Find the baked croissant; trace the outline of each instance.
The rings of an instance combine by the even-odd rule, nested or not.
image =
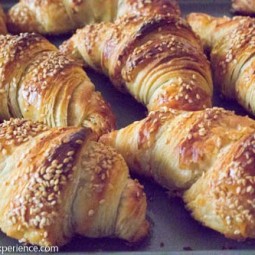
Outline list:
[[[185,202],[195,218],[203,224],[222,233],[226,236],[234,239],[255,238],[255,209],[254,205],[255,197],[255,174],[254,170],[255,158],[255,121],[246,117],[238,116],[231,112],[218,108],[205,109],[207,110],[193,112],[167,111],[150,112],[147,118],[134,123],[127,127],[102,136],[100,141],[115,148],[124,157],[131,169],[141,175],[150,177],[169,190],[178,190],[184,193],[183,197]]]
[[[23,242],[44,246],[56,245],[60,246],[68,242],[75,233],[88,237],[118,237],[132,242],[140,240],[148,233],[148,223],[145,218],[146,204],[146,198],[141,185],[135,180],[130,179],[125,161],[114,149],[99,143],[95,142],[87,129],[77,127],[49,128],[43,124],[19,119],[12,119],[0,125],[0,140],[1,152],[0,157],[1,179],[0,226],[2,231],[12,238],[19,239]]]
[[[241,14],[250,15],[254,15],[255,13],[255,2],[252,0],[232,0],[232,9],[236,12]]]
[[[103,23],[87,26],[81,29],[60,47],[61,51],[77,59],[83,60],[85,65],[105,74],[110,78],[115,87],[122,91],[127,91],[138,101],[142,103],[147,107],[149,111],[157,110],[163,107],[187,110],[199,110],[211,106],[212,88],[211,73],[209,63],[204,55],[200,41],[194,34],[186,22],[176,15],[155,15],[147,18],[134,16],[121,18],[114,23]]]
[[[60,53],[55,46],[39,35],[25,33],[18,36],[0,36],[0,102],[1,100],[0,115],[0,119],[8,119],[12,117],[24,118],[45,123],[51,126],[79,126],[90,127],[98,135],[108,132],[114,128],[115,119],[108,105],[103,99],[100,93],[95,91],[94,86],[89,79],[79,63],[68,57]]]
[[[6,21],[6,17],[1,5],[0,6],[0,34],[7,34]]]
[[[179,8],[175,0],[136,0],[138,1],[130,0],[78,0],[70,0],[66,1],[62,0],[43,0],[45,1],[37,0],[21,0],[11,8],[8,14],[8,27],[10,31],[15,33],[22,32],[37,32],[43,34],[60,34],[69,32],[88,24],[104,21],[113,21],[117,16],[129,14],[153,15],[157,13],[164,13],[172,11],[179,12]]]
[[[255,20],[249,17],[236,17],[232,19],[226,17],[220,18],[215,18],[205,14],[199,14],[193,13],[188,16],[188,21],[194,30],[202,39],[207,47],[211,48],[211,61],[214,77],[215,84],[226,98],[236,99],[244,108],[253,114],[255,114],[255,90],[254,73],[255,61],[254,57],[255,49]]]

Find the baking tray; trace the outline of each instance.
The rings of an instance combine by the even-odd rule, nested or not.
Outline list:
[[[64,253],[89,252],[100,254],[104,252],[110,253],[115,252],[133,252],[136,254],[149,254],[153,253],[166,254],[222,254],[255,254],[255,241],[238,242],[224,238],[221,234],[200,225],[197,221],[193,220],[189,212],[185,210],[184,205],[180,198],[169,197],[166,191],[156,184],[148,180],[136,176],[144,186],[148,199],[148,209],[147,216],[151,224],[151,232],[148,238],[139,244],[132,246],[125,242],[120,240],[110,239],[90,239],[76,236],[69,244],[59,250]],[[123,127],[136,120],[140,120],[146,116],[146,109],[135,101],[132,97],[120,93],[113,88],[109,80],[104,76],[98,74],[90,70],[87,70],[89,76],[97,87],[97,90],[101,91],[105,99],[110,103],[117,118],[117,124],[118,128]],[[200,12],[206,12],[217,16],[230,15],[230,1],[218,0],[184,0],[179,2],[184,16],[192,11]],[[240,114],[247,114],[233,102],[226,102],[219,98],[217,92],[214,101],[214,106],[222,106],[228,109],[233,110]],[[18,245],[17,241],[7,237],[0,232],[0,246],[7,245]],[[48,39],[57,45],[69,36],[63,36],[61,37],[49,37]],[[6,10],[17,1],[7,0],[1,2]]]

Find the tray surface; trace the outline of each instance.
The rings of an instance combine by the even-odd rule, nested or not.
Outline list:
[[[148,180],[136,176],[144,186],[148,199],[148,210],[147,215],[152,225],[150,236],[143,242],[134,246],[129,245],[123,241],[111,239],[89,239],[77,236],[67,245],[59,250],[63,252],[96,252],[101,253],[102,251],[111,252],[136,251],[138,255],[142,252],[173,252],[173,254],[186,254],[186,250],[194,250],[188,254],[203,254],[209,251],[207,254],[240,254],[238,251],[231,250],[247,250],[241,254],[254,254],[251,250],[255,250],[255,241],[238,242],[224,238],[221,234],[200,225],[197,221],[193,220],[189,212],[185,210],[183,202],[177,198],[169,197],[166,190]],[[89,76],[97,87],[97,90],[101,91],[105,99],[110,103],[117,118],[117,122],[118,128],[124,127],[136,120],[140,120],[146,116],[146,109],[135,101],[131,96],[121,94],[114,89],[107,78],[87,69]],[[184,0],[179,2],[184,16],[190,12],[205,12],[217,16],[230,15],[230,1],[218,0]],[[214,102],[214,106],[222,106],[228,109],[234,110],[240,114],[247,114],[238,106],[232,102],[223,102],[216,94]],[[0,246],[7,245],[18,245],[17,241],[7,237],[6,235],[0,232]],[[48,39],[57,45],[69,37],[65,36],[63,37],[49,37]],[[6,10],[17,1],[5,0],[1,2]]]

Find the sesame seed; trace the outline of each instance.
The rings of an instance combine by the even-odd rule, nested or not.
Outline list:
[[[92,210],[89,210],[88,215],[89,216],[93,216],[95,214],[94,210],[90,209]]]

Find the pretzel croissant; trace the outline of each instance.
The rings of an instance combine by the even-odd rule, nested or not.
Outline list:
[[[221,233],[230,238],[236,239],[255,238],[255,185],[255,174],[254,170],[255,158],[255,122],[247,117],[238,116],[231,112],[218,108],[212,108],[201,111],[193,112],[163,111],[151,112],[146,119],[134,123],[127,127],[102,136],[100,141],[117,149],[124,157],[131,169],[143,176],[151,177],[163,186],[171,190],[184,191],[183,197],[187,207],[195,218],[203,224]]]
[[[108,236],[121,238],[130,241],[138,241],[148,233],[148,223],[145,219],[146,199],[142,186],[136,181],[129,178],[128,169],[122,157],[109,147],[93,141],[88,129],[72,127],[50,128],[42,124],[25,120],[13,119],[0,124],[0,140],[1,152],[0,156],[1,180],[0,190],[1,194],[0,211],[1,215],[0,224],[1,230],[9,236],[29,243],[43,246],[56,245],[62,245],[68,242],[75,233],[88,237],[101,237]]]
[[[254,15],[255,13],[255,2],[252,0],[232,0],[232,9],[236,12],[241,14],[250,15]]]
[[[175,0],[152,0],[150,1],[144,0],[94,0],[32,0],[34,1],[27,0],[21,0],[11,8],[8,14],[8,27],[10,31],[15,33],[24,32],[38,32],[42,34],[60,34],[72,31],[87,24],[95,23],[103,21],[113,21],[117,16],[126,15],[126,14],[130,15],[139,13],[146,16],[149,14],[155,14],[160,12],[164,13],[168,9],[179,10]]]
[[[204,14],[193,13],[188,16],[188,21],[196,33],[201,37],[205,44],[211,51],[211,61],[215,83],[224,96],[231,99],[236,99],[246,110],[255,115],[255,93],[254,71],[255,61],[254,57],[255,49],[255,20],[248,17],[235,17],[232,19],[225,17],[221,18],[217,18]]]
[[[39,35],[26,33],[18,36],[0,36],[0,98],[1,102],[0,113],[0,119],[8,119],[12,117],[24,118],[32,120],[46,123],[51,126],[79,126],[90,127],[98,135],[108,132],[113,129],[115,121],[111,111],[99,92],[95,92],[95,88],[80,65],[72,59],[60,53],[55,46]]]
[[[183,19],[170,13],[167,15],[156,15],[148,17],[133,16],[123,17],[119,19],[114,23],[103,23],[87,26],[81,29],[60,47],[60,50],[67,54],[71,54],[73,57],[84,61],[85,65],[105,74],[110,78],[115,87],[122,91],[127,91],[137,100],[145,105],[149,111],[157,110],[163,107],[187,110],[199,110],[211,106],[212,88],[211,76],[209,63],[204,55],[200,42]]]

